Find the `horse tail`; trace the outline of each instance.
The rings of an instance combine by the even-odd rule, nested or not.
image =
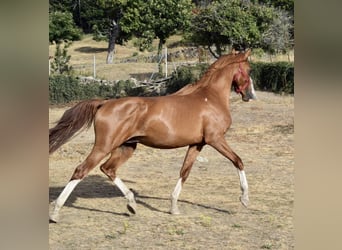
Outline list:
[[[81,129],[89,128],[94,120],[96,112],[107,100],[87,100],[78,103],[73,107],[64,112],[63,116],[60,119],[55,127],[49,129],[49,154],[53,153],[57,149],[68,141],[75,133]]]

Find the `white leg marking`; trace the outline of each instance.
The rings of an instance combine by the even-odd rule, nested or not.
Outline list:
[[[178,214],[180,213],[177,205],[177,201],[179,196],[182,189],[182,178],[179,178],[174,190],[171,196],[171,214]]]
[[[248,190],[248,185],[246,177],[245,172],[244,170],[238,170],[240,181],[241,190],[243,191],[243,192]]]
[[[58,215],[59,211],[62,207],[69,196],[74,189],[81,180],[82,179],[76,179],[78,180],[73,180],[68,183],[65,187],[62,192],[59,196],[55,202],[55,206],[54,209],[50,215],[50,219],[56,222],[57,222],[58,218]]]
[[[254,87],[253,81],[251,77],[250,76],[250,80],[251,84],[250,83],[251,87],[250,85],[251,91],[250,90],[251,93],[251,98],[253,99],[257,99]]]
[[[124,196],[128,195],[129,192],[131,192],[127,187],[121,180],[120,178],[116,177],[114,181],[115,185],[119,188],[124,195]]]
[[[128,201],[128,203],[127,207],[129,211],[135,214],[136,212],[136,204],[133,192],[128,189],[126,185],[122,182],[120,178],[116,177],[114,180],[114,184],[118,187]]]
[[[246,177],[245,172],[244,170],[238,170],[239,177],[240,181],[240,187],[242,192],[242,196],[240,197],[240,201],[241,201],[243,205],[247,207],[248,205],[249,200],[248,195],[248,185]]]

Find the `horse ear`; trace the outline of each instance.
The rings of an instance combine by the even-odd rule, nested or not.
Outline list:
[[[251,49],[249,49],[245,52],[244,57],[246,59],[249,57],[251,53]]]

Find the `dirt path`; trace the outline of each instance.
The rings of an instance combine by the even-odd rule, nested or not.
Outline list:
[[[169,197],[177,181],[181,165],[187,149],[161,150],[149,148],[139,145],[134,156],[117,172],[123,180],[135,193],[138,205],[138,215],[130,216],[126,209],[126,202],[120,193],[96,167],[84,181],[79,184],[60,212],[60,223],[49,225],[49,237],[50,249],[247,249],[294,249],[293,222],[294,190],[294,97],[275,95],[271,93],[257,92],[258,100],[244,104],[237,95],[232,94],[231,101],[233,124],[226,137],[229,144],[244,162],[250,191],[250,205],[247,210],[240,203],[238,198],[240,193],[238,176],[233,164],[207,145],[200,154],[208,162],[196,162],[180,196],[179,207],[182,215],[173,216],[168,213],[170,206]],[[91,148],[94,136],[91,128],[63,146],[50,157],[49,173],[50,183],[50,202],[58,196],[69,179],[74,169],[84,158]],[[50,126],[61,116],[66,108],[51,108],[50,113]]]

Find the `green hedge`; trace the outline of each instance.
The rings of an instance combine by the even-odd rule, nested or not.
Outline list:
[[[107,85],[96,82],[95,81],[90,83],[82,84],[80,82],[76,77],[63,75],[57,75],[49,77],[49,100],[50,104],[56,104],[67,103],[72,101],[76,101],[95,98],[112,98],[124,96],[131,92],[133,83],[129,81],[120,81],[114,85]]]
[[[96,98],[112,98],[126,96],[134,96],[141,95],[145,90],[141,88],[133,88],[134,84],[130,81],[120,81],[114,85],[107,85],[96,82],[81,84],[78,79],[72,76],[59,75],[49,77],[49,96],[50,104],[69,103],[67,102]],[[294,67],[293,63],[284,62],[268,63],[256,62],[258,63],[251,63],[252,72],[251,75],[254,81],[255,88],[258,90],[267,91],[271,91],[277,93],[283,93],[281,92],[292,94],[294,93]],[[173,73],[171,78],[166,84],[166,93],[172,93],[178,90],[187,84],[195,82],[201,77],[208,67],[208,64],[197,64],[199,65],[184,66],[180,67]]]
[[[251,76],[253,79],[255,87],[258,90],[269,91],[277,93],[281,93],[283,92],[291,94],[295,93],[294,92],[294,67],[293,63],[283,62],[267,63],[259,62],[251,63],[252,72]],[[178,90],[187,84],[192,83],[198,80],[203,74],[205,72],[209,65],[205,64],[201,64],[194,66],[183,66],[178,68],[177,71],[173,73],[172,78],[168,81],[167,86],[167,93],[172,93]]]
[[[270,63],[256,62],[251,64],[252,71],[251,76],[253,78],[255,89],[259,90],[275,92],[276,93],[283,93],[281,92],[292,94],[294,93],[294,64],[287,62],[278,62]]]

